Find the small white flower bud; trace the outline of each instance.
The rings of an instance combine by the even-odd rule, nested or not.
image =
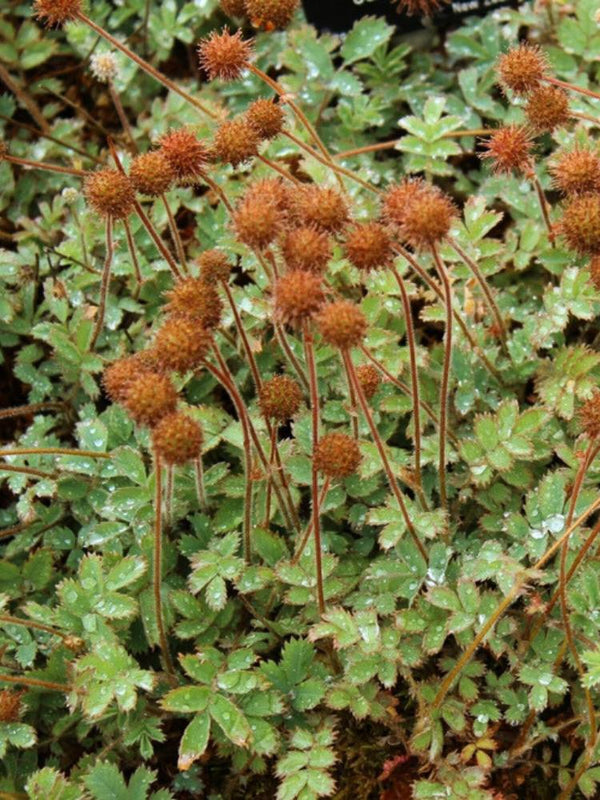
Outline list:
[[[92,54],[90,61],[90,66],[92,73],[97,80],[104,82],[108,82],[114,79],[118,72],[118,66],[115,54],[108,52]]]

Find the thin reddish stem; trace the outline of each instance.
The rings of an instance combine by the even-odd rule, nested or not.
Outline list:
[[[297,119],[309,134],[329,165],[334,169],[334,173],[342,191],[346,191],[345,187],[341,178],[335,170],[335,166],[332,157],[314,127],[310,122],[300,107],[293,101],[280,84],[271,78],[254,64],[248,64],[248,69],[267,84],[291,109]]]
[[[79,178],[86,177],[89,173],[86,171],[45,162],[36,161],[5,154],[2,159],[13,164],[35,169],[74,176]]]
[[[404,280],[394,265],[392,272],[400,290],[405,320],[406,335],[409,352],[410,373],[411,381],[411,393],[413,417],[414,465],[415,480],[422,505],[425,500],[422,488],[421,455],[421,431],[420,408],[420,394],[418,368],[417,364],[416,343],[412,315],[412,310],[409,297]]]
[[[206,510],[208,505],[207,500],[204,481],[204,472],[202,454],[195,460],[194,464],[196,483],[196,487],[198,500],[201,510]]]
[[[138,292],[143,282],[135,245],[129,222],[126,218],[124,224],[129,253],[133,264],[137,285]]]
[[[501,384],[503,383],[502,378],[497,370],[491,363],[479,346],[459,313],[454,308],[453,315],[463,334],[469,343],[473,351],[493,377]],[[395,252],[403,257],[426,284],[438,297],[443,302],[445,302],[443,289],[428,274],[413,256],[402,246],[397,243],[394,247]]]
[[[247,564],[251,564],[252,546],[252,496],[253,492],[252,481],[252,440],[246,407],[229,372],[227,365],[215,342],[212,349],[220,367],[220,372],[216,371],[233,400],[236,407],[242,428],[243,436],[244,466],[244,479],[245,483],[243,517],[243,539],[244,557]]]
[[[169,79],[149,63],[139,56],[80,11],[76,13],[76,18],[88,25],[91,29],[134,62],[145,72],[154,78],[160,83],[171,91],[177,94],[197,109],[211,118],[216,119],[218,115],[213,112],[174,82]]]
[[[371,411],[355,371],[353,363],[348,352],[342,352],[343,361],[350,380],[353,382],[362,412],[367,422],[374,442],[377,448],[389,486],[398,504],[407,529],[426,564],[428,562],[427,551],[418,536],[408,513],[404,498],[400,489],[388,458],[385,446],[374,422]]]
[[[436,244],[432,249],[437,270],[444,286],[446,317],[445,323],[444,354],[442,377],[440,388],[440,409],[439,416],[440,420],[439,443],[439,485],[441,505],[447,515],[448,511],[446,477],[446,433],[448,426],[449,398],[449,387],[452,353],[452,328],[453,324],[452,301],[452,292],[450,280],[445,266],[440,256]]]
[[[54,473],[47,472],[42,470],[30,467],[12,465],[8,464],[0,463],[0,471],[12,472],[43,479],[50,479],[54,480],[58,477],[58,473],[54,472]]]
[[[104,323],[106,304],[109,289],[111,269],[114,251],[113,230],[113,219],[109,216],[106,220],[106,230],[105,234],[106,240],[106,255],[102,273],[99,304],[98,306],[96,320],[90,344],[90,351],[94,350],[98,338],[102,330]]]
[[[322,546],[320,524],[319,479],[316,461],[316,453],[319,441],[320,412],[319,407],[319,395],[312,334],[307,323],[303,329],[303,338],[309,377],[312,436],[311,483],[313,535],[315,544],[315,560],[317,599],[318,609],[321,616],[325,613],[325,601],[323,581],[322,554]]]
[[[186,259],[185,252],[179,231],[176,222],[165,194],[161,194],[161,199],[167,215],[169,229],[177,257],[181,264],[184,271],[189,272]]]
[[[48,402],[34,403],[20,406],[16,406],[4,409],[0,409],[0,419],[8,418],[10,417],[32,415],[42,411],[49,411],[53,410],[60,411],[65,409],[65,403],[58,401],[57,402],[49,401]]]
[[[600,93],[576,85],[568,82],[563,81],[553,77],[547,76],[543,80],[558,87],[591,97],[596,99],[600,99]]]
[[[314,521],[312,518],[307,525],[291,562],[294,565],[298,563],[307,545],[313,530]],[[319,508],[322,508],[327,496],[330,486],[330,478],[327,476],[321,488],[319,499]]]
[[[272,424],[270,431],[269,471],[267,478],[267,482],[265,504],[264,528],[268,528],[270,523],[271,511],[272,483],[273,478],[272,473],[275,462],[275,455],[277,448],[277,443],[276,439],[277,435],[277,428]]]
[[[0,449],[0,457],[38,455],[77,456],[87,458],[111,459],[111,455],[103,452],[71,448],[51,447],[16,447],[14,448],[4,448]]]
[[[360,345],[361,350],[367,359],[373,363],[376,367],[385,377],[405,394],[409,397],[412,397],[411,388],[404,382],[392,375],[382,362],[364,345]],[[429,417],[436,427],[439,429],[439,419],[434,410],[426,401],[420,400],[420,405],[422,409]],[[459,440],[451,431],[447,431],[448,437],[457,448],[459,445]]]
[[[54,635],[64,640],[69,638],[69,635],[50,626],[32,620],[16,617],[6,614],[0,614],[0,622],[38,630]]]
[[[51,691],[55,691],[67,693],[72,691],[72,686],[55,682],[38,679],[26,676],[18,676],[2,673],[0,676],[0,683],[3,682],[27,686],[34,688],[43,688]]]
[[[167,262],[176,279],[181,280],[183,276],[177,264],[169,251],[156,231],[151,221],[144,211],[137,199],[135,202],[135,209],[142,223],[155,244],[160,253]]]
[[[466,265],[470,268],[478,282],[485,296],[490,310],[494,318],[504,349],[506,350],[507,331],[502,316],[493,296],[489,283],[477,264],[458,244],[454,239],[450,238],[449,243]]]
[[[470,661],[488,634],[504,614],[521,594],[524,583],[529,579],[524,574],[521,578],[517,578],[514,585],[491,614],[458,659],[450,671],[446,674],[430,707],[430,711],[434,711],[440,707],[453,684],[464,668]],[[600,498],[597,498],[569,527],[563,535],[551,545],[543,555],[531,568],[528,575],[533,575],[545,566],[561,547],[564,541],[593,513],[600,507]]]
[[[372,184],[362,178],[354,172],[339,165],[327,159],[289,131],[284,129],[283,134],[297,145],[298,147],[324,165],[333,169],[338,173],[347,177],[354,181],[370,192],[380,195],[384,193]]]
[[[351,149],[333,154],[333,158],[339,159],[367,153],[381,151],[391,149],[395,149],[401,139],[395,139]],[[461,130],[453,131],[443,134],[441,138],[455,138],[481,136],[491,133],[490,129],[480,128],[481,129]]]
[[[153,590],[157,628],[159,637],[159,644],[162,654],[166,671],[172,683],[176,682],[174,667],[168,645],[164,621],[162,599],[162,519],[163,515],[162,506],[162,462],[160,456],[156,452],[154,456],[155,464],[155,506],[154,543],[154,563]]]

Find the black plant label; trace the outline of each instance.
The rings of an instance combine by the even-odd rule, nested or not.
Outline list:
[[[340,32],[348,31],[355,22],[363,16],[370,15],[385,17],[390,23],[395,24],[400,32],[414,30],[422,26],[422,20],[417,16],[409,16],[401,8],[398,0],[302,0],[308,20],[319,29]],[[483,15],[497,8],[517,5],[516,0],[453,0],[448,3],[440,3],[440,8],[432,15],[433,23],[440,28],[450,25],[469,15]]]

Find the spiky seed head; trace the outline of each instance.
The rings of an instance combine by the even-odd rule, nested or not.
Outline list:
[[[595,390],[591,396],[582,406],[579,411],[579,420],[582,427],[590,439],[598,439],[600,436],[600,390]]]
[[[33,8],[35,17],[48,27],[58,27],[68,22],[77,18],[78,14],[82,11],[83,5],[82,0],[34,0]]]
[[[590,194],[573,197],[564,207],[563,215],[558,229],[565,239],[569,248],[580,254],[586,254],[593,255],[600,254],[600,195]]]
[[[9,689],[0,690],[0,723],[6,723],[17,722],[20,717],[22,709],[22,699],[24,691],[17,691]]]
[[[344,197],[335,189],[331,187],[315,185],[311,185],[300,188],[295,195],[293,209],[298,224],[311,225],[333,234],[338,233],[347,225],[349,218],[348,206]]]
[[[367,321],[363,313],[357,305],[347,300],[337,300],[322,307],[315,319],[319,331],[324,340],[329,344],[344,350],[357,346],[362,342],[367,330]]]
[[[600,290],[600,254],[592,256],[589,266],[590,279],[594,287],[598,290]]]
[[[125,397],[130,384],[141,374],[156,371],[151,354],[146,351],[142,351],[132,355],[118,359],[106,367],[102,376],[102,385],[109,398],[114,402],[122,403]]]
[[[255,192],[248,192],[236,205],[232,219],[233,228],[236,236],[239,240],[253,249],[262,250],[274,241],[284,229],[287,216],[284,208],[268,195],[260,195]]]
[[[486,139],[482,140],[483,152],[479,154],[481,159],[490,159],[492,170],[496,173],[510,173],[514,171],[528,173],[532,170],[533,161],[532,154],[533,140],[531,132],[527,126],[516,124],[512,124],[494,130]]]
[[[211,330],[217,327],[221,320],[222,310],[222,302],[215,286],[206,282],[202,279],[189,277],[177,282],[171,290],[166,293],[168,300],[164,310],[172,317],[179,318],[189,318],[203,327]]]
[[[385,268],[392,262],[394,255],[392,247],[392,240],[386,227],[379,222],[366,222],[353,225],[346,235],[344,246],[345,255],[354,266],[361,270],[368,271],[379,268]]]
[[[243,18],[246,13],[244,0],[220,0],[220,6],[223,13],[230,17]]]
[[[200,278],[205,282],[210,284],[228,281],[232,266],[226,254],[220,250],[215,248],[204,251],[195,261],[200,270]]]
[[[93,53],[90,58],[90,68],[93,76],[99,81],[107,83],[115,79],[118,73],[118,61],[115,53],[110,52]]]
[[[234,119],[223,122],[217,129],[214,136],[212,151],[215,158],[221,162],[228,163],[235,167],[248,161],[257,155],[260,142],[260,137],[258,132],[245,117],[241,116]]]
[[[154,343],[154,349],[157,359],[164,369],[183,373],[199,366],[209,351],[212,341],[211,333],[195,321],[187,318],[168,318],[157,331]]]
[[[270,31],[276,29],[283,29],[289,25],[293,17],[295,12],[299,6],[300,0],[245,0],[245,6],[247,14],[254,27],[261,28]]]
[[[129,172],[129,176],[136,191],[148,196],[157,197],[169,190],[175,178],[171,164],[161,150],[155,150],[135,157],[132,161]]]
[[[405,242],[417,250],[426,249],[438,244],[448,235],[453,222],[456,216],[456,207],[450,198],[437,187],[424,182],[422,182],[406,209],[403,222],[399,229],[400,235]]]
[[[274,138],[283,130],[285,119],[285,115],[281,105],[270,100],[261,97],[250,104],[246,111],[245,115],[247,122],[255,128],[261,140],[269,140]]]
[[[218,79],[229,81],[237,79],[248,65],[253,53],[252,42],[243,40],[241,30],[231,34],[225,27],[220,33],[214,31],[207,37],[201,41],[198,47],[198,51],[200,66],[207,74],[210,80]]]
[[[342,433],[335,432],[324,435],[318,442],[313,455],[314,463],[317,470],[332,479],[341,479],[349,477],[357,472],[360,465],[361,457],[360,451],[357,443],[352,437]]]
[[[270,200],[287,212],[291,209],[293,202],[293,194],[288,183],[284,182],[280,177],[274,178],[265,178],[254,181],[247,189],[244,197],[252,199],[253,201]]]
[[[88,175],[85,179],[83,189],[85,198],[94,211],[104,217],[110,217],[116,220],[126,218],[134,211],[135,191],[130,178],[119,170],[110,168],[104,168]]]
[[[177,392],[168,375],[152,373],[141,373],[131,382],[125,393],[123,405],[137,424],[142,425],[154,426],[161,418],[175,410],[178,398]]]
[[[505,88],[509,88],[516,94],[520,95],[527,94],[538,87],[548,72],[548,64],[545,54],[538,46],[527,43],[521,43],[520,45],[511,49],[499,58],[497,64],[497,74],[500,84]]]
[[[365,364],[355,368],[356,376],[359,383],[367,400],[370,400],[376,393],[381,383],[381,379],[380,374],[376,368],[370,364]]]
[[[533,130],[537,132],[552,132],[555,128],[565,125],[570,119],[569,97],[564,89],[550,85],[541,85],[530,94],[525,109],[526,116]]]
[[[301,389],[297,381],[285,375],[281,375],[271,378],[263,383],[259,393],[259,403],[261,411],[266,418],[281,424],[293,418],[298,412],[301,406],[303,398]]]
[[[283,257],[289,270],[299,269],[322,274],[333,254],[332,240],[329,235],[313,226],[300,226],[300,227],[288,229],[283,236],[280,244]]]
[[[325,294],[322,280],[320,276],[312,272],[298,270],[294,270],[281,277],[276,281],[274,293],[274,310],[276,319],[282,323],[294,327],[298,327],[316,315],[325,301]]]
[[[153,429],[152,438],[155,451],[168,465],[182,465],[199,458],[202,452],[203,438],[203,430],[199,423],[183,412],[174,412],[163,417]]]
[[[549,165],[549,170],[553,180],[554,187],[567,196],[600,192],[600,157],[597,152],[588,148],[577,148],[560,153],[556,160]]]
[[[159,139],[160,152],[169,163],[172,171],[177,180],[184,183],[195,183],[204,173],[209,157],[208,150],[206,146],[189,127],[171,130]]]
[[[424,183],[422,179],[418,178],[406,178],[401,181],[392,185],[386,190],[383,200],[383,217],[390,225],[397,226],[402,225],[407,207],[414,197],[415,193],[423,187]]]

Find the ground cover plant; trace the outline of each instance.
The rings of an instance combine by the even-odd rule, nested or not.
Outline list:
[[[3,358],[0,541],[0,797],[39,800],[178,798],[458,798],[466,800],[597,797],[599,792],[600,454],[600,164],[599,25],[596,2],[527,4],[405,40],[383,19],[366,16],[346,35],[314,31],[291,0],[96,3],[85,7],[75,0],[4,3],[0,31],[1,200],[0,337]],[[410,3],[410,12],[432,12],[431,2]]]

